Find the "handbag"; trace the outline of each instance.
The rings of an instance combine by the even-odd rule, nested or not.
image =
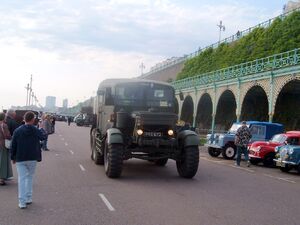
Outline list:
[[[10,149],[11,144],[11,140],[7,139],[5,139],[5,148]],[[2,127],[1,125],[3,135],[5,135],[3,125],[2,123]]]

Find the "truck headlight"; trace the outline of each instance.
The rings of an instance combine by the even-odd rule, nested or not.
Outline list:
[[[174,134],[174,132],[171,128],[169,131],[168,129],[168,134],[169,136],[173,136]]]
[[[138,128],[137,133],[140,137],[143,133],[143,130],[142,129],[139,129]]]

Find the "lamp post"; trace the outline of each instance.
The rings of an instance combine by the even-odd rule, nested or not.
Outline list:
[[[26,95],[26,106],[28,106],[29,96],[29,88],[30,90],[29,86],[29,82],[25,88],[27,92]]]
[[[141,70],[141,75],[143,75],[143,71],[145,68],[145,66],[143,62],[142,62],[139,67]]]
[[[219,27],[219,44],[221,41],[221,32],[223,31],[224,33],[225,29],[225,25],[224,27],[223,23],[221,19],[220,24],[216,25]]]

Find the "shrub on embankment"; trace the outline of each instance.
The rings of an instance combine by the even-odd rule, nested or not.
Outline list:
[[[216,49],[210,48],[204,51],[197,56],[186,61],[183,70],[177,75],[177,80],[193,76],[228,67],[268,56],[287,51],[300,47],[300,11],[297,11],[285,17],[275,19],[269,27],[265,28],[261,27],[255,29],[247,35],[242,37],[236,41],[231,43],[222,43]]]

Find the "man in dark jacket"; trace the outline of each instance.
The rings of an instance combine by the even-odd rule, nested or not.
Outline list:
[[[35,121],[35,114],[29,110],[24,116],[25,124],[16,129],[13,136],[12,140],[11,155],[11,159],[17,168],[18,174],[18,188],[19,208],[24,209],[28,206],[27,205],[32,203],[32,183],[37,161],[41,161],[41,152],[40,141],[45,140],[45,135],[38,129],[33,125]]]
[[[19,126],[15,119],[16,115],[16,114],[15,110],[11,109],[9,109],[6,116],[6,123],[7,125],[11,135],[13,135],[14,130]]]
[[[249,168],[250,164],[248,153],[248,144],[250,140],[252,137],[250,130],[247,126],[246,121],[243,121],[242,124],[243,125],[239,128],[238,129],[235,136],[235,143],[237,147],[237,151],[236,166],[240,166],[241,156],[241,154],[244,154],[245,158],[246,162],[247,160],[247,165]]]

